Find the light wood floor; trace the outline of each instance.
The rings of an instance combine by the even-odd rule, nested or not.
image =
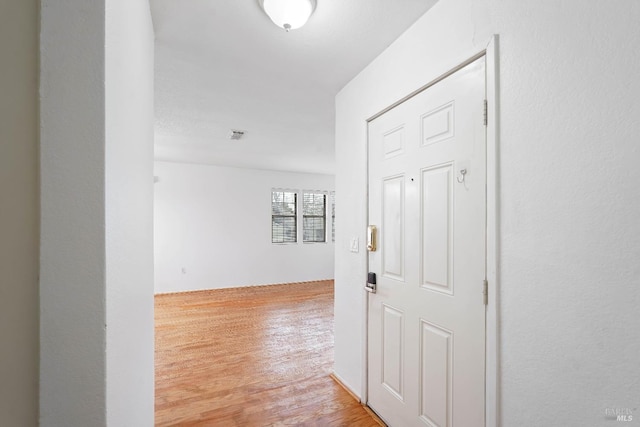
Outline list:
[[[159,295],[155,297],[156,335],[156,355],[155,413],[157,426],[374,426],[379,425],[355,399],[330,378],[333,362],[333,281],[316,282]]]

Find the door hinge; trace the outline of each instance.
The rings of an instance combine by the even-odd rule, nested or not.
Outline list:
[[[488,104],[487,100],[484,100],[483,118],[483,122],[486,127],[488,124]]]
[[[483,280],[483,303],[484,305],[488,305],[488,282],[485,278],[485,280]]]

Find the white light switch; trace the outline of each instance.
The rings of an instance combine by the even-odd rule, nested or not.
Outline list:
[[[357,237],[352,237],[350,243],[350,250],[351,252],[358,253],[359,251],[359,238]]]

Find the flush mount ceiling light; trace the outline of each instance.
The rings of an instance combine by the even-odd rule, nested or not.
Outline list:
[[[292,29],[296,29],[302,27],[307,21],[315,9],[316,5],[316,0],[258,0],[261,6],[265,12],[274,23],[288,32]]]

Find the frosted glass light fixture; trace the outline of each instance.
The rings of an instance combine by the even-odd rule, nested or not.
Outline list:
[[[274,23],[288,32],[292,29],[296,29],[302,27],[307,21],[315,9],[316,5],[316,0],[258,0],[265,12]]]

